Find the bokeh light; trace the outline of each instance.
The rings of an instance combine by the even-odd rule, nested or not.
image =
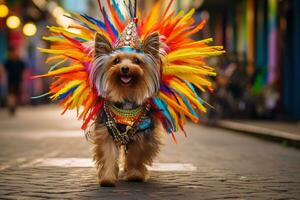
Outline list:
[[[28,36],[31,37],[29,36],[34,36],[36,34],[37,30],[37,28],[35,24],[31,23],[26,23],[23,28],[23,31],[24,35]]]
[[[54,8],[52,12],[53,16],[58,17],[58,16],[62,16],[64,13],[65,12],[64,9],[59,6],[58,6]]]
[[[7,16],[9,12],[9,10],[7,6],[3,4],[1,4],[0,7],[0,18],[4,18],[7,17]]]
[[[9,18],[8,16],[6,23],[8,27],[8,28],[13,29],[15,29],[19,27],[21,22],[19,17],[15,16],[10,16]]]
[[[56,18],[56,20],[57,24],[58,24],[63,27],[68,28],[72,23],[72,19],[71,19],[66,16],[70,16],[70,14],[66,13],[63,14],[59,16],[55,16]]]

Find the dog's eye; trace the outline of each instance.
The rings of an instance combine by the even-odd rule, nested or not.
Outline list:
[[[138,66],[141,62],[140,59],[136,58],[133,59],[134,64],[138,64]]]
[[[113,64],[119,64],[120,62],[120,58],[115,58],[113,62],[115,63]]]

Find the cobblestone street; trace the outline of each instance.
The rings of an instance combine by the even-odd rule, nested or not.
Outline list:
[[[61,109],[55,106],[22,107],[15,118],[9,118],[5,110],[0,111],[0,199],[121,199],[184,199],[188,200],[193,199],[300,199],[300,154],[299,150],[246,135],[242,135],[226,130],[189,124],[186,127],[188,138],[178,134],[178,144],[173,143],[171,137],[166,137],[166,143],[159,157],[151,169],[151,177],[149,183],[128,183],[121,180],[115,188],[100,188],[96,180],[95,170],[91,160],[89,143],[85,139],[84,135],[80,129],[80,122],[73,119],[73,113],[68,113],[64,116],[59,116]]]

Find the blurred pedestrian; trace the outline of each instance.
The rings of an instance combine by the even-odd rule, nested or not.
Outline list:
[[[15,115],[17,105],[19,97],[20,97],[21,90],[21,86],[23,73],[25,69],[25,65],[24,61],[20,58],[19,51],[19,50],[13,47],[12,47],[10,48],[9,49],[9,56],[7,60],[5,61],[4,66],[6,72],[7,78],[8,94],[7,99],[7,103],[9,111],[12,116]]]
[[[5,100],[5,90],[6,92],[5,88],[6,89],[5,85],[6,81],[5,76],[5,72],[3,64],[0,64],[0,108],[4,106],[5,102],[4,104]]]

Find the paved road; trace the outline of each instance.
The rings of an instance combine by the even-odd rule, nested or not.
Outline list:
[[[120,181],[116,188],[100,188],[96,181],[95,170],[91,164],[89,146],[79,128],[80,124],[72,118],[72,114],[61,117],[58,108],[54,106],[44,106],[46,107],[25,108],[21,109],[16,118],[7,118],[5,111],[0,111],[0,199],[99,199],[183,199],[187,200],[192,199],[300,199],[300,154],[299,150],[287,147],[274,143],[216,128],[201,127],[190,124],[186,127],[190,137],[186,139],[179,134],[178,139],[179,144],[173,144],[171,138],[166,137],[166,144],[152,169],[152,175],[149,183],[129,183]]]

